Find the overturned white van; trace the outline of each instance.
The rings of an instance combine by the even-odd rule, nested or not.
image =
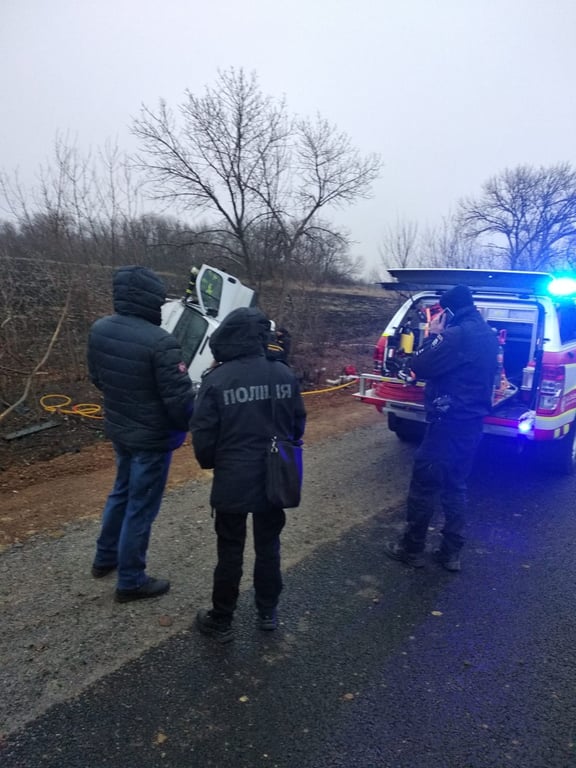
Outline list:
[[[212,365],[213,359],[209,344],[210,336],[227,314],[236,308],[254,306],[256,302],[256,294],[253,290],[245,286],[236,278],[229,274],[208,265],[203,265],[197,270],[191,270],[191,280],[183,298],[168,298],[162,308],[162,326],[177,338],[182,348],[184,358],[190,377],[194,383],[199,383],[203,372]]]

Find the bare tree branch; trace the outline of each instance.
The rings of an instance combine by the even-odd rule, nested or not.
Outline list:
[[[2,423],[8,416],[12,412],[27,399],[33,381],[35,376],[45,364],[48,359],[57,340],[68,311],[72,292],[72,289],[70,288],[67,295],[66,300],[61,313],[57,324],[44,354],[28,376],[24,388],[22,395],[12,404],[0,414],[0,423]]]
[[[405,268],[417,258],[418,234],[418,224],[413,221],[402,221],[398,220],[395,227],[388,227],[384,234],[382,241],[378,248],[381,263],[384,269],[391,267]]]
[[[508,268],[538,270],[566,266],[566,247],[576,236],[576,172],[567,163],[535,169],[529,166],[520,166],[490,179],[485,183],[479,200],[465,199],[460,202],[459,219],[469,237],[480,242],[506,259]]]

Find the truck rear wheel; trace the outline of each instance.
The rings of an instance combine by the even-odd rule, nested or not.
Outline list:
[[[538,460],[543,469],[551,473],[561,475],[568,475],[574,473],[576,466],[576,422],[573,421],[570,425],[569,431],[562,439],[540,443],[538,447]]]
[[[425,425],[420,422],[401,418],[392,413],[388,413],[388,428],[395,433],[400,440],[404,442],[419,443],[422,439],[425,429]]]

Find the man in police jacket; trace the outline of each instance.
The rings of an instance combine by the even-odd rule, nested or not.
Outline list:
[[[439,492],[445,519],[441,545],[434,558],[446,569],[453,572],[461,570],[460,551],[464,542],[463,533],[465,522],[467,481],[483,429],[483,417],[491,411],[493,383],[496,370],[498,342],[495,334],[474,306],[472,294],[467,286],[458,285],[445,293],[439,301],[445,312],[432,322],[428,340],[411,361],[411,369],[418,379],[425,380],[425,402],[427,426],[423,441],[416,451],[407,501],[407,521],[404,533],[399,541],[389,543],[385,549],[387,556],[415,567],[423,567],[427,530],[432,517],[435,495]]]
[[[214,512],[218,559],[214,573],[211,609],[198,611],[197,626],[201,632],[223,642],[233,640],[232,621],[237,602],[242,573],[248,514],[252,513],[255,559],[253,578],[258,624],[261,630],[274,630],[277,626],[277,606],[282,587],[280,560],[280,534],[285,524],[285,510],[270,505],[265,495],[265,456],[271,437],[300,440],[304,433],[306,414],[296,377],[289,366],[266,358],[265,350],[269,337],[270,322],[258,308],[239,308],[230,313],[211,337],[210,346],[217,365],[205,374],[197,397],[191,425],[193,446],[200,467],[214,469],[210,500]],[[273,425],[271,392],[275,397]]]

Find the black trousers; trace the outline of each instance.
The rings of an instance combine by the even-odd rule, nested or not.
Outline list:
[[[247,513],[228,513],[215,511],[215,529],[217,536],[217,548],[218,560],[214,573],[212,601],[214,616],[231,618],[237,605],[240,583],[243,572],[243,559],[247,527]],[[276,608],[282,588],[282,582],[280,552],[280,534],[285,524],[286,517],[283,509],[270,507],[264,511],[252,513],[255,560],[253,578],[256,607],[260,613],[267,613]]]
[[[407,501],[407,522],[402,544],[407,552],[418,553],[424,551],[428,528],[433,515],[435,500],[439,494],[445,519],[441,552],[444,557],[458,554],[464,543],[464,532],[467,503],[467,482],[482,433],[482,418],[458,421],[436,421],[428,424],[424,439],[415,454],[414,463]]]

